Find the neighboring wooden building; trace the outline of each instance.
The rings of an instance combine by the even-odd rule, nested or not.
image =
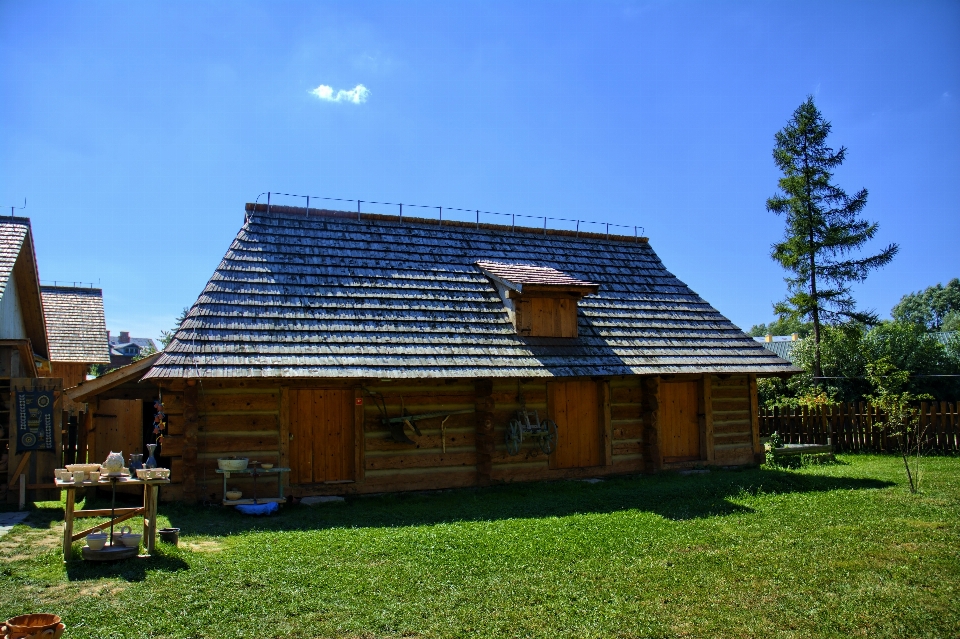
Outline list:
[[[215,470],[217,457],[237,455],[291,467],[290,483],[293,494],[345,494],[480,485],[495,482],[571,478],[720,464],[751,464],[760,460],[756,376],[792,374],[792,366],[753,341],[667,270],[644,238],[461,223],[247,204],[245,224],[169,345],[148,370],[118,377],[116,388],[161,387],[170,424],[163,451],[172,458],[174,484],[164,498],[220,499],[221,481]],[[531,440],[512,456],[504,443],[508,423],[523,408],[558,423],[557,449],[547,455]],[[431,413],[440,416],[404,424],[389,419]],[[93,399],[97,389],[73,389]]]
[[[92,288],[57,286],[41,286],[42,299],[50,350],[51,377],[63,378],[64,387],[73,387],[84,381],[92,364],[110,364],[110,354],[107,336],[102,293],[102,289]],[[64,410],[76,409],[72,402],[66,401]]]
[[[48,498],[59,493],[51,490],[53,471],[60,459],[60,420],[58,411],[52,433],[53,450],[33,453],[18,450],[15,419],[13,411],[15,389],[55,391],[59,403],[60,379],[37,379],[42,374],[50,373],[49,353],[35,252],[29,218],[0,217],[0,501],[15,501],[19,499],[19,479],[24,474],[30,498]]]

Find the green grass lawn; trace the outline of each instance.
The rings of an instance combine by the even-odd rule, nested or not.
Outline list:
[[[270,518],[251,518],[221,507],[161,506],[161,524],[182,527],[180,547],[161,544],[158,557],[109,565],[62,564],[59,547],[62,511],[58,503],[40,503],[27,522],[0,539],[0,619],[27,612],[54,612],[64,617],[70,637],[755,637],[960,637],[960,457],[935,457],[925,461],[925,493],[911,496],[897,457],[847,455],[837,464],[792,470],[719,470],[703,475],[616,478],[593,484],[573,481],[352,499],[342,504],[291,507]]]

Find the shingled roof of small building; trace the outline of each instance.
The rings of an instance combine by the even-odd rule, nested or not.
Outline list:
[[[12,274],[17,259],[20,254],[24,241],[27,237],[30,229],[29,221],[18,218],[3,218],[0,222],[0,297],[2,295]]]
[[[495,262],[484,260],[479,260],[475,263],[483,272],[502,281],[514,284],[521,288],[525,285],[532,285],[596,289],[598,285],[571,276],[557,269],[549,267]]]
[[[51,362],[76,363],[110,363],[102,293],[102,289],[58,286],[41,286],[41,292],[50,350],[50,358]]]
[[[445,222],[320,210],[247,204],[246,221],[186,319],[145,378],[199,377],[382,378],[531,377],[690,373],[792,373],[795,369],[747,336],[666,269],[645,239]],[[579,338],[524,338],[517,334],[494,284],[475,266],[478,260],[548,266],[581,281],[600,283],[599,292],[579,301]]]
[[[7,292],[12,280],[18,293],[18,300],[26,334],[30,341],[34,353],[46,358],[48,354],[48,346],[39,283],[39,276],[29,218],[10,216],[0,216],[0,299]]]

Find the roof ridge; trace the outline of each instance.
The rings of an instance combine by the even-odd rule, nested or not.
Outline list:
[[[649,243],[649,238],[645,236],[632,236],[613,233],[602,233],[543,228],[514,225],[503,225],[482,222],[478,223],[455,220],[437,220],[426,218],[372,213],[359,213],[339,210],[273,205],[258,203],[246,203],[245,208],[246,213],[267,214],[279,217],[287,216],[302,217],[307,219],[332,218],[349,222],[377,221],[392,222],[439,228],[476,229],[520,233],[543,236],[552,236],[593,239],[634,243]]]

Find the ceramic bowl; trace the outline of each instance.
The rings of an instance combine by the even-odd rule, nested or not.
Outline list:
[[[71,464],[66,466],[66,470],[71,472],[80,471],[88,473],[100,470],[100,464]]]
[[[242,497],[242,492],[237,490],[228,490],[225,494],[226,499],[231,501],[238,500]]]
[[[152,469],[140,468],[142,469],[136,469],[136,474],[137,478],[143,480],[152,478]]]
[[[239,471],[246,470],[248,463],[248,458],[230,459],[221,458],[217,460],[219,469],[226,471]]]
[[[109,536],[103,533],[92,533],[86,537],[87,546],[92,550],[97,551],[103,550]]]
[[[260,467],[264,470],[269,470],[273,468],[273,464],[271,463],[262,463]]]
[[[134,548],[139,547],[142,536],[142,534],[136,533],[125,533],[118,537],[123,545],[129,548]]]
[[[24,615],[8,619],[5,624],[7,629],[8,636],[26,636],[39,634],[47,630],[55,629],[60,625],[61,617],[52,614],[40,613]]]

